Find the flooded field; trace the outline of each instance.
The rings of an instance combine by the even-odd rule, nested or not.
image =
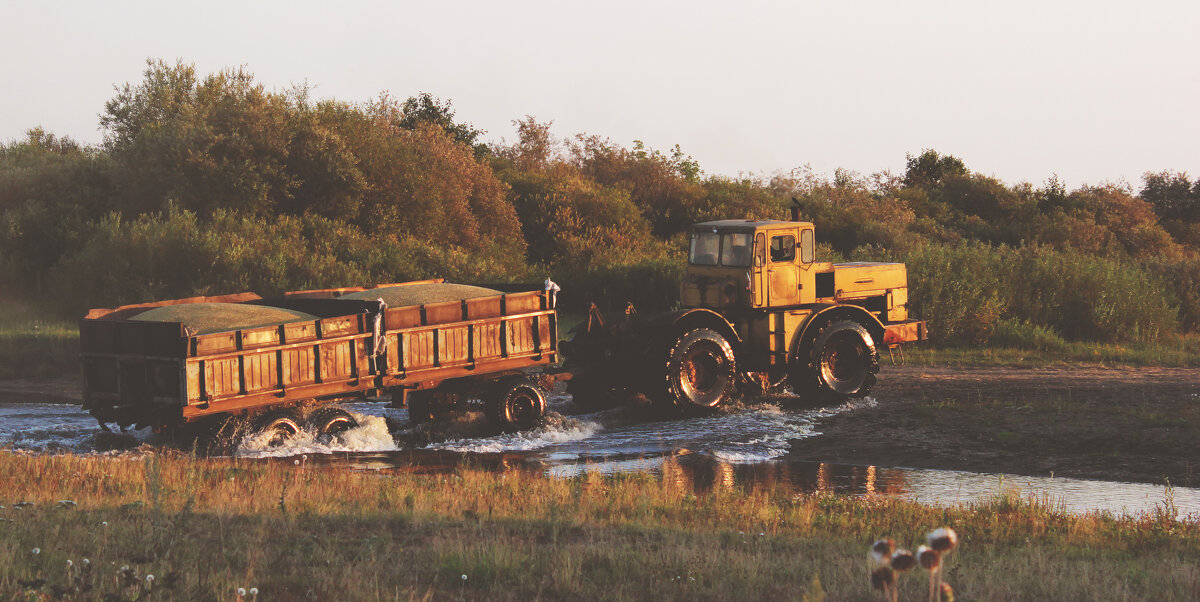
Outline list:
[[[1071,512],[1099,511],[1136,514],[1172,507],[1179,517],[1200,516],[1200,489],[1079,479],[1017,476],[958,471],[847,465],[813,462],[789,453],[794,443],[817,434],[815,423],[822,418],[875,405],[872,399],[840,406],[793,408],[781,403],[761,402],[715,416],[664,419],[635,408],[621,408],[593,413],[576,413],[568,395],[551,396],[546,424],[529,432],[498,434],[486,432],[482,416],[468,414],[454,422],[411,429],[406,410],[387,408],[385,404],[365,402],[346,405],[361,424],[329,443],[303,432],[282,447],[270,447],[261,441],[245,440],[235,452],[236,456],[269,462],[342,465],[365,470],[435,472],[453,470],[463,459],[485,469],[531,471],[551,477],[572,477],[592,470],[604,473],[648,472],[700,491],[726,487],[775,487],[797,492],[827,491],[859,496],[888,495],[936,505],[962,504],[990,498],[1004,491],[1032,497]],[[91,417],[74,405],[46,403],[4,403],[0,405],[0,445],[30,452],[91,454],[158,444],[149,431],[120,434],[104,433]]]

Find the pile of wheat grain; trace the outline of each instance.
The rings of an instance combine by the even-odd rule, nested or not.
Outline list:
[[[501,295],[500,291],[476,286],[446,283],[428,283],[377,288],[344,295],[340,299],[374,300],[382,298],[389,307],[399,307],[461,300]]]
[[[206,334],[252,328],[300,321],[317,320],[316,316],[301,312],[274,307],[244,304],[207,302],[171,305],[148,310],[131,317],[132,320],[156,322],[180,322],[197,334]]]

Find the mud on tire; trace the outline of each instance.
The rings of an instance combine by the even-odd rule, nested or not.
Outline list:
[[[797,393],[802,395],[814,393],[828,400],[836,401],[867,396],[876,381],[876,375],[879,370],[879,356],[873,337],[863,325],[853,320],[832,321],[820,329],[812,342],[806,365],[800,366],[792,380]]]
[[[666,395],[675,406],[684,411],[701,411],[713,409],[731,400],[734,396],[738,380],[735,355],[728,341],[716,331],[706,328],[698,328],[687,332],[676,340],[666,356]]]

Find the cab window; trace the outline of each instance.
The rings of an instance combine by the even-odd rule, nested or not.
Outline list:
[[[705,265],[714,266],[718,264],[718,260],[720,248],[720,235],[714,232],[695,232],[692,234],[689,258],[689,262],[694,265]]]
[[[792,262],[795,258],[795,236],[789,235],[774,236],[771,240],[771,246],[770,251],[771,261],[776,263],[781,262]]]
[[[749,233],[726,233],[723,237],[723,243],[721,261],[721,265],[726,266],[745,267],[751,265],[752,251],[752,235]]]
[[[813,230],[809,229],[806,229],[801,231],[801,263],[806,264],[810,264],[815,260],[814,255],[814,241]]]

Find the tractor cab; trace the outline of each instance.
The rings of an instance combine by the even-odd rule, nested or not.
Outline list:
[[[722,220],[696,224],[692,229],[688,263],[681,289],[681,303],[686,308],[707,308],[720,311],[734,308],[763,309],[790,308],[813,304],[854,304],[868,310],[884,323],[907,320],[907,275],[904,263],[860,262],[837,264],[816,261],[814,226],[810,221],[768,221]]]
[[[811,222],[722,220],[695,224],[691,234],[688,265],[682,286],[681,297],[683,306],[722,309],[738,306],[749,308],[787,307],[816,302],[817,296],[817,274],[833,272],[832,264],[815,262],[814,226]]]

